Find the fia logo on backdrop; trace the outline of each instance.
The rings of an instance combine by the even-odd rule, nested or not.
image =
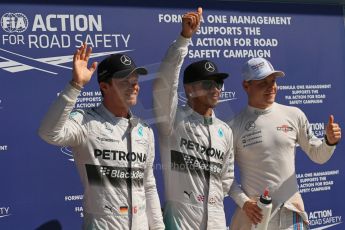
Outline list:
[[[4,31],[8,33],[21,33],[27,30],[28,26],[28,20],[25,14],[21,13],[6,13],[2,15],[1,20],[1,26]]]
[[[0,69],[12,73],[31,71],[39,71],[54,75],[57,75],[66,71],[71,71],[70,63],[72,62],[75,49],[78,48],[85,42],[96,50],[106,50],[106,52],[93,53],[90,58],[102,57],[111,54],[133,51],[130,47],[130,38],[132,34],[112,31],[103,31],[104,24],[102,19],[102,15],[96,14],[82,14],[36,13],[14,12],[8,12],[0,13],[1,27],[4,32],[0,38]],[[41,52],[51,48],[53,54],[55,49],[60,51],[66,49],[66,54],[59,56],[39,56]],[[110,23],[108,19],[103,21]]]

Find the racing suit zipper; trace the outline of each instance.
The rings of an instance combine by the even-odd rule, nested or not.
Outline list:
[[[132,229],[133,219],[132,206],[133,202],[132,185],[132,180],[131,176],[130,176],[128,180],[127,181],[128,197],[128,201],[129,219],[129,229]],[[128,121],[128,131],[129,129],[128,138],[128,152],[131,153],[133,148],[132,143],[132,131],[134,127],[131,122],[132,118],[129,118]],[[129,175],[131,175],[132,175],[132,162],[130,158],[128,161],[128,167]]]
[[[207,210],[205,210],[207,214],[206,229],[210,228],[209,227],[209,221],[210,219],[208,205],[209,202],[208,201],[211,188],[211,175],[210,170],[206,172],[207,173],[208,181],[208,190],[206,195],[205,193],[206,209]],[[211,148],[212,146],[212,141],[210,127],[211,129],[210,125],[212,125],[212,118],[210,118],[211,120],[204,118],[204,124],[205,124],[208,131],[208,138],[209,144],[208,148]],[[211,163],[210,156],[206,155],[207,160],[209,163],[209,169],[210,169]]]

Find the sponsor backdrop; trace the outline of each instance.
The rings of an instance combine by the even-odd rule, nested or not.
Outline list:
[[[177,37],[180,31],[181,14],[196,9],[197,5],[177,1],[167,4],[141,1],[118,4],[86,4],[81,1],[77,4],[25,4],[1,3],[0,56],[0,229],[80,229],[83,216],[82,201],[82,187],[68,146],[58,147],[47,144],[38,137],[37,132],[40,122],[48,107],[71,78],[72,55],[84,40],[95,49],[91,61],[100,61],[109,53],[124,52],[133,57],[138,65],[146,65],[152,74],[141,80],[141,97],[134,111],[154,127],[155,123],[152,113],[152,83],[161,59],[170,43]],[[243,63],[251,57],[266,57],[277,68],[285,71],[286,77],[278,80],[279,88],[277,100],[281,103],[299,107],[306,113],[316,135],[322,139],[330,113],[344,128],[345,106],[343,100],[345,96],[345,57],[344,52],[345,38],[342,6],[259,3],[237,3],[220,1],[198,2],[204,9],[204,22],[192,42],[184,67],[191,62],[207,58],[217,63],[221,71],[229,72],[231,77],[226,80],[217,112],[220,119],[229,120],[246,105],[246,96],[241,86],[240,70]],[[344,229],[343,218],[345,214],[343,196],[345,192],[344,173],[344,146],[341,142],[332,158],[325,165],[317,165],[309,160],[299,148],[296,153],[297,175],[301,193],[304,199],[312,229]],[[76,108],[94,107],[101,103],[101,96],[95,79],[81,92]],[[155,171],[161,202],[164,202],[163,186],[157,146]],[[234,204],[228,196],[225,200],[228,225],[234,208]],[[181,86],[178,95],[182,105],[186,99]]]

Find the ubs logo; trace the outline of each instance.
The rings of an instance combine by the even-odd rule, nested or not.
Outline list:
[[[26,16],[22,13],[5,13],[1,18],[1,26],[4,31],[10,33],[21,33],[27,30],[28,26],[28,20]]]

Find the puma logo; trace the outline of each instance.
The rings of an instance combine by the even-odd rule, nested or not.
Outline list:
[[[113,211],[112,207],[110,207],[106,205],[105,206],[104,208],[106,208],[110,210],[112,213]]]
[[[184,194],[187,195],[190,200],[190,197],[193,192],[188,193],[187,191],[184,191]]]

